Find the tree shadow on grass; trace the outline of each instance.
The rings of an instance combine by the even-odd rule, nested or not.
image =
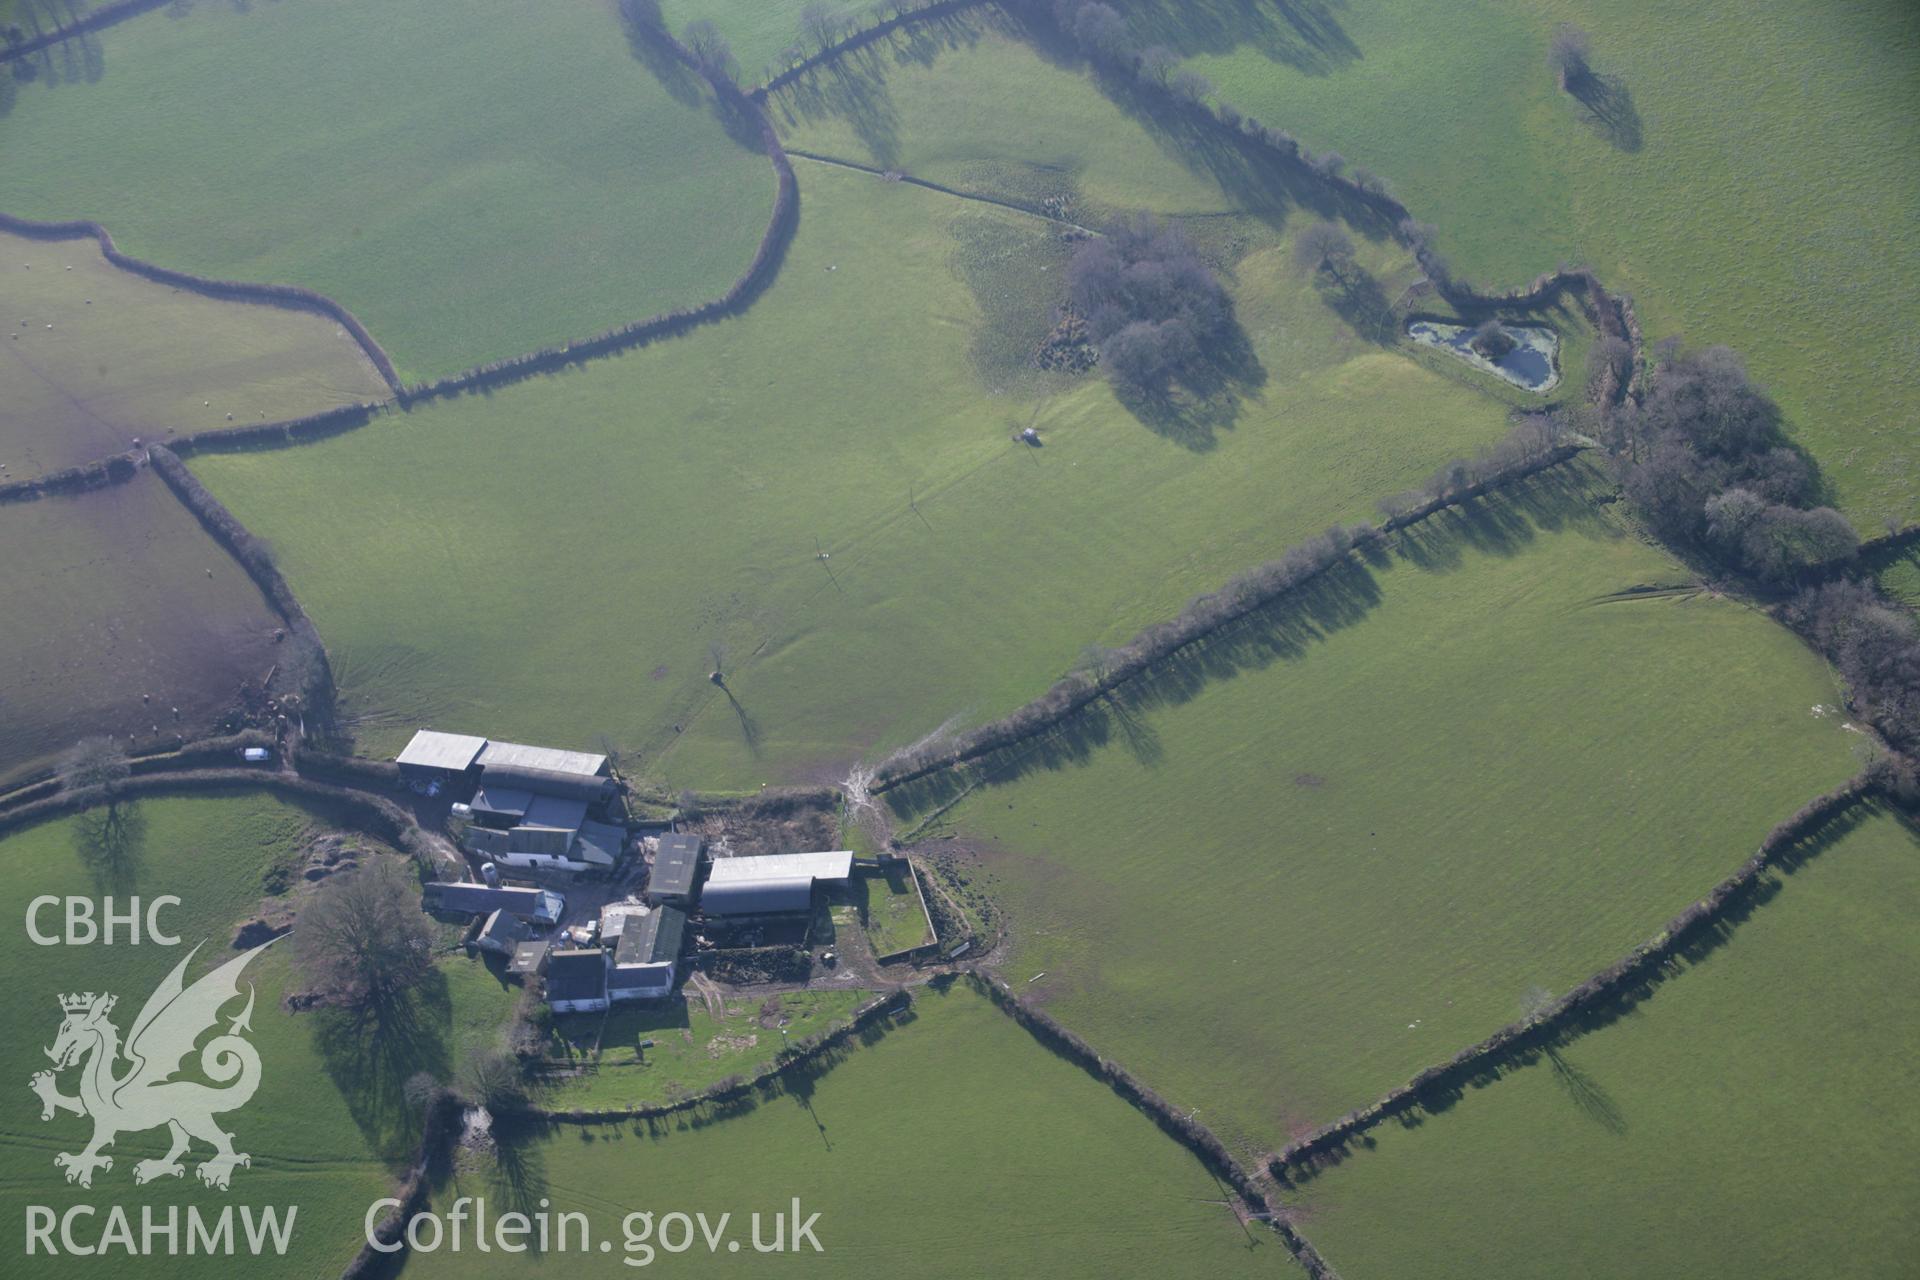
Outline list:
[[[1549,1045],[1543,1052],[1552,1070],[1555,1080],[1580,1112],[1610,1134],[1623,1137],[1628,1127],[1624,1114],[1607,1090],[1586,1071],[1568,1060],[1557,1047]]]
[[[698,105],[708,89],[698,74],[683,61],[667,39],[668,28],[658,0],[617,0],[618,18],[632,56],[646,68],[674,100],[684,106]]]
[[[1161,45],[1185,55],[1226,54],[1249,47],[1263,57],[1308,75],[1325,76],[1364,56],[1340,23],[1336,12],[1347,7],[1344,0],[1150,0],[1139,0],[1127,8],[1127,18],[1142,45]]]
[[[1630,153],[1641,151],[1644,145],[1643,123],[1624,80],[1616,75],[1604,75],[1584,69],[1566,78],[1566,91],[1581,105],[1583,118],[1594,131],[1619,150]]]
[[[1007,34],[1034,49],[1044,60],[1066,71],[1089,75],[1105,97],[1149,134],[1164,153],[1197,174],[1211,178],[1239,209],[1277,228],[1297,209],[1319,218],[1343,220],[1368,239],[1377,241],[1392,233],[1392,222],[1380,208],[1344,189],[1335,187],[1295,157],[1222,123],[1205,106],[1181,101],[1157,86],[1142,84],[1132,73],[1091,64],[1082,51],[1051,22],[1016,13],[998,15]]]
[[[406,1101],[405,1081],[420,1071],[444,1080],[452,1069],[447,1040],[452,1020],[450,992],[444,976],[435,968],[413,988],[394,997],[350,1007],[324,1007],[313,1013],[313,1039],[325,1068],[370,1147],[389,1160],[405,1159],[420,1136],[422,1119],[417,1108]]]
[[[1158,435],[1195,452],[1207,452],[1217,447],[1217,432],[1233,429],[1240,417],[1242,401],[1265,386],[1269,375],[1236,319],[1230,319],[1221,333],[1209,339],[1200,359],[1182,369],[1177,377],[1152,388],[1113,383],[1116,398],[1140,423]]]
[[[79,813],[73,821],[72,835],[76,853],[100,892],[123,895],[132,892],[139,882],[147,835],[147,817],[137,801],[113,801]]]
[[[1538,529],[1575,529],[1608,538],[1624,536],[1594,508],[1590,489],[1575,467],[1559,467],[1427,519],[1367,551],[1351,554],[1296,588],[1202,636],[1148,666],[1147,670],[1033,737],[884,792],[889,809],[905,823],[944,809],[975,788],[1003,785],[1041,771],[1056,771],[1088,763],[1118,736],[1148,765],[1159,762],[1159,743],[1146,718],[1151,713],[1190,701],[1210,684],[1283,662],[1301,661],[1336,632],[1363,622],[1383,599],[1377,572],[1399,563],[1431,573],[1450,572],[1467,564],[1467,552],[1503,556],[1515,555],[1533,541]]]

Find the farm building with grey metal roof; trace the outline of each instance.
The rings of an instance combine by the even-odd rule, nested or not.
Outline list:
[[[475,763],[476,759],[488,743],[485,738],[426,730],[419,730],[396,759],[403,772],[434,771],[455,774],[463,773]]]
[[[687,917],[681,908],[663,905],[642,915],[629,913],[622,918],[613,951],[613,961],[608,980],[609,999],[613,1000],[658,998],[671,993],[674,984],[677,962],[682,947]]]
[[[553,950],[548,953],[546,977],[546,994],[548,1002],[557,1012],[588,1012],[605,1010],[608,1005],[607,983],[608,971],[607,952],[596,947],[587,949]]]
[[[750,880],[746,879],[708,883],[700,896],[700,907],[706,915],[719,917],[782,914],[808,911],[811,907],[814,879],[807,876],[791,876]]]
[[[660,836],[645,895],[650,902],[684,904],[691,901],[704,847],[702,837],[689,833],[677,833]]]

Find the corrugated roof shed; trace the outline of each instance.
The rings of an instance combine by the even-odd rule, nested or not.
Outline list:
[[[568,857],[576,833],[570,829],[527,825],[514,826],[508,833],[508,853],[515,855],[534,855],[558,858]]]
[[[529,936],[528,926],[520,917],[501,909],[496,909],[489,917],[475,941],[482,945],[495,944],[496,949],[509,950]]]
[[[592,949],[554,950],[549,952],[546,979],[546,991],[549,1002],[595,1000],[605,999],[607,987],[606,953],[597,947]]]
[[[679,833],[661,836],[648,885],[648,893],[657,897],[691,895],[704,844],[702,838],[693,834]]]
[[[494,887],[479,884],[439,882],[426,885],[425,890],[427,904],[445,910],[480,914],[501,910],[520,915],[536,915],[541,909],[547,893],[536,888]]]
[[[510,742],[486,741],[479,752],[478,761],[484,768],[508,768],[545,770],[558,773],[591,777],[600,775],[607,767],[607,756]]]
[[[501,786],[543,795],[559,796],[594,803],[610,798],[617,784],[610,778],[549,770],[500,765],[487,765],[484,770],[484,780],[488,787]]]
[[[626,834],[623,829],[605,824],[588,821],[581,824],[573,856],[579,860],[600,865],[611,865],[617,861],[626,844]]]
[[[628,916],[621,932],[615,952],[616,966],[662,963],[676,960],[681,950],[687,916],[686,912],[678,907],[663,906],[641,917]]]
[[[425,730],[416,732],[405,749],[395,759],[400,765],[439,769],[457,772],[466,770],[489,744],[486,738]]]
[[[508,831],[471,825],[466,831],[465,840],[468,847],[473,852],[487,856],[500,856],[510,851],[510,840]]]
[[[806,876],[715,883],[710,880],[703,891],[700,906],[709,915],[749,915],[804,911],[811,906],[814,879]]]
[[[832,851],[723,858],[715,858],[710,865],[708,880],[710,884],[806,876],[819,881],[842,882],[850,878],[854,854],[850,851]]]
[[[585,801],[548,795],[535,795],[527,807],[522,822],[528,826],[558,828],[572,832],[578,830],[585,818],[587,807]]]
[[[476,790],[470,805],[476,813],[508,817],[516,820],[524,817],[535,798],[531,790],[484,782]]]
[[[509,973],[518,975],[537,974],[544,970],[550,945],[547,939],[534,939],[518,943],[506,968]]]

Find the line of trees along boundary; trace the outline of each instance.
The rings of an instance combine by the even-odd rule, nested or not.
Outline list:
[[[386,384],[396,395],[402,387],[391,359],[356,317],[340,304],[322,294],[302,286],[220,280],[156,265],[120,252],[104,225],[91,220],[43,222],[0,212],[0,230],[39,240],[94,239],[110,265],[154,281],[220,300],[256,303],[320,314],[345,328],[375,367]]]
[[[1099,1054],[1093,1047],[1044,1011],[1023,1000],[1008,984],[970,969],[960,971],[970,985],[1052,1051],[1108,1085],[1112,1091],[1154,1121],[1169,1136],[1192,1152],[1213,1175],[1225,1182],[1246,1205],[1270,1225],[1292,1255],[1315,1280],[1337,1280],[1337,1274],[1312,1245],[1288,1223],[1274,1215],[1274,1208],[1254,1175],[1241,1165],[1213,1132],[1186,1115],[1118,1063]]]
[[[871,26],[854,31],[799,61],[748,92],[748,96],[757,102],[764,102],[771,93],[776,92],[802,75],[847,53],[871,43],[906,26],[947,16],[995,2],[992,0],[942,0],[919,8],[902,7],[893,17]]]
[[[665,28],[650,28],[650,35],[708,83],[720,109],[752,122],[776,176],[775,198],[768,224],[746,268],[720,296],[692,307],[673,310],[576,339],[483,364],[445,378],[409,385],[401,383],[391,358],[353,314],[327,296],[299,286],[222,281],[162,267],[121,253],[102,224],[89,220],[43,222],[0,212],[0,229],[45,241],[93,237],[111,264],[156,281],[219,299],[267,304],[322,314],[344,326],[372,361],[401,409],[438,399],[497,388],[677,336],[743,313],[774,280],[799,222],[798,180],[770,119],[760,105],[731,80],[704,65]],[[342,406],[300,418],[176,437],[171,444],[181,454],[283,447],[351,430],[372,420],[384,405],[368,403]],[[33,484],[49,490],[53,476],[0,489],[0,502],[24,498]],[[59,483],[81,489],[94,483],[92,466],[60,474]]]
[[[875,796],[1012,746],[1052,730],[1088,705],[1148,673],[1154,666],[1192,644],[1311,583],[1336,565],[1349,563],[1353,552],[1377,545],[1389,535],[1440,513],[1572,460],[1587,446],[1565,443],[1383,520],[1380,524],[1337,527],[1259,567],[1236,576],[1218,591],[1198,598],[1179,617],[1150,625],[1116,653],[1108,669],[1094,676],[1079,671],[1066,676],[1045,693],[1007,716],[970,731],[955,748],[923,759],[910,749],[877,767],[870,789]]]
[[[171,450],[155,444],[147,451],[153,470],[214,539],[233,557],[285,623],[293,648],[292,659],[279,664],[287,671],[289,683],[302,700],[297,710],[316,719],[316,728],[328,728],[332,722],[335,688],[329,659],[317,629],[278,569],[265,544],[250,532],[198,479]]]
[[[361,828],[411,855],[426,870],[445,853],[410,813],[392,801],[352,787],[339,786],[297,774],[262,767],[190,769],[131,776],[114,785],[110,795],[94,798],[59,793],[0,812],[0,837],[47,820],[73,815],[101,804],[162,795],[219,794],[264,790],[285,796],[341,806],[354,814]]]
[[[1731,914],[1749,904],[1765,873],[1782,860],[1794,844],[1810,836],[1882,789],[1877,773],[1871,769],[1811,801],[1769,831],[1755,853],[1705,895],[1673,918],[1662,930],[1572,990],[1438,1064],[1425,1069],[1376,1100],[1291,1143],[1270,1161],[1270,1170],[1279,1183],[1290,1184],[1310,1178],[1321,1165],[1335,1161],[1350,1140],[1386,1120],[1436,1101],[1450,1100],[1476,1079],[1497,1073],[1500,1067],[1554,1046],[1582,1016],[1592,1015],[1636,988],[1660,980],[1688,946],[1724,923]]]

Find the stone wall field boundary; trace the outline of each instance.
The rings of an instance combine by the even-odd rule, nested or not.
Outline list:
[[[39,240],[94,239],[111,265],[153,281],[221,300],[263,304],[319,314],[340,324],[356,341],[391,390],[397,394],[402,387],[392,361],[367,330],[347,309],[324,295],[300,286],[219,280],[152,264],[120,252],[106,228],[93,220],[43,222],[0,212],[0,230]]]

